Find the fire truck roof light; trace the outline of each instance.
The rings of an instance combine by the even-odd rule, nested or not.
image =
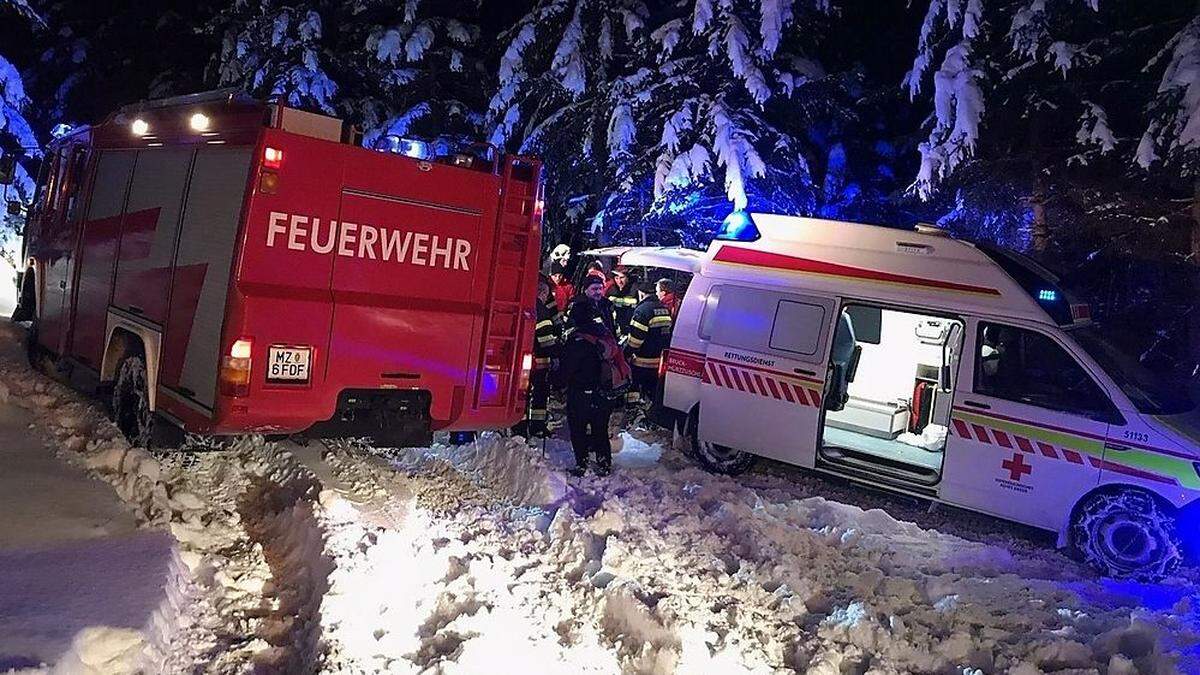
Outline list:
[[[425,160],[430,158],[431,154],[428,144],[418,140],[401,138],[398,145],[399,153],[409,157]]]
[[[269,168],[277,169],[280,168],[283,160],[283,150],[269,146],[264,148],[263,157],[263,166]]]
[[[211,121],[209,117],[203,113],[197,112],[190,117],[189,122],[191,129],[198,132],[203,132],[208,130]]]
[[[131,130],[134,135],[143,136],[147,134],[149,130],[149,125],[145,120],[138,118],[133,121],[131,125]]]

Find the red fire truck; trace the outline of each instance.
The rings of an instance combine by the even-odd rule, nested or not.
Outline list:
[[[531,353],[541,219],[541,166],[536,160],[488,151],[430,150],[431,145],[391,138],[405,154],[366,149],[354,144],[342,121],[224,91],[135,104],[55,141],[46,156],[26,234],[27,268],[16,318],[31,318],[30,349],[36,359],[109,396],[115,421],[135,443],[150,443],[164,428],[203,434],[302,433],[311,437],[365,436],[386,444],[427,444],[434,430],[475,430],[509,426],[522,417]]]

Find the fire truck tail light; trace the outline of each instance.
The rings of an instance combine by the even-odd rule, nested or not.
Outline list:
[[[268,146],[264,148],[262,165],[267,168],[278,169],[281,167],[283,159],[283,150]]]
[[[519,380],[519,390],[524,391],[528,390],[533,362],[533,355],[530,353],[525,353],[522,359]]]
[[[232,344],[230,351],[230,358],[247,359],[251,358],[252,343],[249,339],[239,339]]]
[[[260,181],[259,186],[261,194],[276,194],[278,189],[279,179],[279,174],[272,171],[263,170],[260,174]]]
[[[235,341],[231,346],[228,354],[222,358],[220,373],[220,390],[223,395],[238,397],[243,397],[249,394],[249,389],[252,357],[252,343],[250,339],[243,338]]]

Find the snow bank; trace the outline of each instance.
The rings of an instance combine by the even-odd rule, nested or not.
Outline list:
[[[566,483],[562,473],[554,470],[538,449],[530,447],[521,437],[504,437],[494,433],[484,433],[477,441],[459,446],[438,445],[428,448],[399,450],[395,460],[396,466],[411,471],[427,470],[438,463],[446,464],[492,491],[516,504],[534,506],[558,503],[566,494]]]
[[[775,476],[717,477],[694,468],[668,447],[669,440],[640,432],[621,434],[611,478],[571,480],[553,500],[536,491],[571,461],[567,444],[551,441],[543,452],[492,436],[471,447],[405,451],[396,463],[411,470],[411,494],[458,487],[438,476],[447,465],[490,487],[493,504],[470,503],[458,510],[433,515],[413,495],[396,525],[369,523],[358,507],[341,505],[337,524],[327,524],[339,564],[323,609],[338,672],[482,672],[502,663],[508,672],[685,673],[802,671],[811,673],[986,672],[1029,674],[1044,672],[1177,673],[1176,657],[1197,643],[1195,615],[1180,602],[1173,611],[1150,613],[1087,580],[1088,595],[1058,581],[1080,573],[1056,556],[1026,557],[1003,547],[968,540],[898,520],[887,513],[812,496],[798,497],[803,488]],[[542,508],[514,509],[505,505],[507,495],[533,495]]]
[[[0,346],[8,347],[0,361],[0,395],[26,408],[57,454],[110,484],[144,526],[168,532],[175,542],[171,568],[160,594],[161,603],[146,626],[131,632],[96,625],[81,632],[55,667],[62,673],[175,672],[239,672],[251,664],[264,671],[297,672],[313,670],[320,657],[319,623],[315,617],[328,572],[319,527],[309,504],[319,490],[311,476],[290,454],[257,438],[241,439],[220,450],[158,455],[130,446],[92,401],[29,370],[12,348],[21,338],[19,326],[0,326]]]

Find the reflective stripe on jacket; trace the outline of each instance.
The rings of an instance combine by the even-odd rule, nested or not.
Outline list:
[[[651,296],[639,303],[635,309],[629,327],[629,334],[626,346],[632,357],[632,365],[647,368],[658,368],[663,351],[669,346],[672,324],[670,312],[657,298]]]

